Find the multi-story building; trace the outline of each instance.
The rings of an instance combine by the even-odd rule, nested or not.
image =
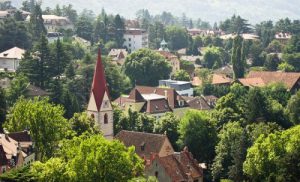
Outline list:
[[[67,17],[63,17],[54,15],[42,15],[42,17],[44,21],[44,25],[48,33],[49,32],[57,32],[62,29],[66,30],[70,29],[72,30],[74,29],[74,25],[73,24]],[[30,21],[30,16],[28,16],[26,20],[29,21]]]
[[[128,30],[127,28],[124,34],[124,43],[123,45],[128,51],[130,53],[142,48],[148,48],[148,34],[146,30],[142,29],[129,28]]]

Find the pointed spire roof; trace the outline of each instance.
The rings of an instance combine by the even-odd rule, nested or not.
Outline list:
[[[103,66],[101,56],[101,51],[99,47],[98,54],[98,58],[95,69],[94,74],[92,86],[91,91],[94,96],[98,112],[100,109],[102,103],[106,91],[108,95],[108,91],[106,83],[105,75]]]

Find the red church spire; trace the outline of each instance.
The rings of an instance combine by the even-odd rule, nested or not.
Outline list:
[[[103,66],[101,58],[101,51],[99,47],[98,54],[98,59],[95,68],[93,80],[91,91],[93,93],[97,107],[98,112],[99,111],[106,91],[108,95],[108,88],[107,90],[105,75]]]

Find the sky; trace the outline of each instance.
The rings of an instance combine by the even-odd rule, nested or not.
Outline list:
[[[151,14],[159,14],[164,11],[170,12],[176,16],[180,16],[184,13],[189,17],[195,19],[200,18],[204,21],[208,21],[211,23],[218,22],[232,16],[234,14],[240,15],[244,18],[249,20],[250,23],[254,24],[266,20],[277,20],[281,18],[289,17],[291,19],[300,19],[300,0],[42,0],[44,6],[55,7],[56,4],[73,4],[74,8],[79,11],[86,9],[93,10],[98,15],[103,7],[108,13],[119,14],[127,18],[134,18],[136,13],[140,9],[148,9]],[[22,0],[12,0],[14,4],[20,5]]]

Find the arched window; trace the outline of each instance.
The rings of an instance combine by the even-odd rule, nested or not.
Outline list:
[[[104,124],[108,124],[108,116],[106,112],[104,115]]]

